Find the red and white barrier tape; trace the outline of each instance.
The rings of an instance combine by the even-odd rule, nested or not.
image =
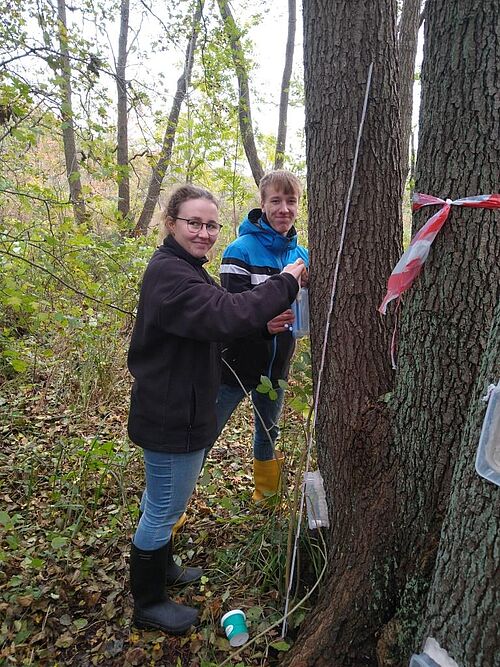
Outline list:
[[[412,210],[416,211],[425,206],[442,204],[442,208],[428,220],[412,239],[408,248],[402,256],[389,277],[386,294],[378,309],[382,314],[386,314],[387,305],[393,300],[398,298],[411,286],[421,270],[430,250],[431,245],[448,216],[451,206],[457,206],[492,209],[500,208],[500,194],[480,195],[454,200],[440,198],[425,194],[414,193]]]

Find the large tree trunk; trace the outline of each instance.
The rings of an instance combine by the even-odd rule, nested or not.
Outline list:
[[[408,655],[415,647],[415,635],[435,561],[443,519],[448,507],[451,479],[467,416],[467,412],[495,306],[499,297],[500,273],[500,229],[497,212],[477,209],[452,208],[450,216],[435,242],[421,276],[407,296],[402,318],[396,388],[394,396],[395,449],[399,463],[397,487],[399,560],[400,608],[393,625],[396,642],[393,652],[401,664],[407,664]],[[500,6],[496,0],[463,0],[453,3],[443,0],[427,0],[426,12],[424,58],[422,72],[422,98],[416,185],[418,191],[452,199],[470,195],[494,193],[498,187],[500,119],[498,62],[500,55]],[[419,228],[428,216],[424,209],[416,217]]]
[[[289,102],[289,93],[290,83],[293,65],[296,23],[296,0],[288,0],[288,30],[285,59],[281,88],[279,111],[279,118],[276,147],[274,168],[279,169],[283,168],[286,145],[288,104]]]
[[[128,127],[126,66],[127,62],[127,42],[129,23],[129,0],[121,0],[119,45],[116,76],[117,92],[117,162],[119,170],[118,177],[118,210],[124,220],[129,216],[130,208],[130,182],[128,170]]]
[[[401,251],[399,117],[397,54],[395,29],[396,3],[374,0],[359,2],[310,0],[304,3],[304,52],[311,285],[312,345],[316,383],[328,304],[361,113],[369,64],[374,64],[371,90],[337,289],[316,426],[319,465],[324,479],[330,513],[328,568],[317,605],[304,624],[296,644],[285,662],[295,667],[373,664],[375,652],[374,632],[389,614],[379,602],[387,573],[379,565],[389,545],[388,532],[395,501],[393,479],[394,471],[390,466],[390,427],[381,397],[391,390],[393,377],[389,356],[391,324],[376,314],[386,278]]]
[[[423,0],[404,0],[398,28],[398,38],[400,94],[401,140],[402,184],[403,191],[409,170],[409,155],[410,139],[412,128],[413,96],[415,61],[417,49],[418,35],[420,24],[420,8]]]
[[[86,220],[86,214],[78,163],[76,144],[72,99],[71,66],[68,46],[66,12],[65,0],[57,0],[58,14],[58,32],[61,55],[61,82],[60,86],[61,94],[61,110],[63,141],[66,169],[71,200],[76,221],[80,224]]]
[[[493,666],[498,658],[498,618],[497,613],[498,575],[498,563],[500,552],[500,516],[498,500],[499,488],[479,476],[475,470],[475,458],[486,407],[482,399],[489,384],[500,380],[500,301],[497,306],[481,368],[471,399],[467,420],[452,479],[450,503],[443,527],[427,608],[422,638],[433,636],[459,665],[471,667]]]
[[[177,88],[167,123],[162,145],[158,159],[153,168],[145,201],[141,214],[134,230],[134,235],[146,234],[158,201],[164,176],[170,163],[178,121],[182,104],[186,95],[187,89],[190,83],[196,45],[200,21],[204,5],[204,0],[198,1],[192,24],[192,30],[186,50],[184,70],[177,83]]]
[[[238,110],[240,129],[243,145],[252,174],[257,185],[259,184],[264,172],[259,159],[255,142],[251,112],[251,104],[249,87],[247,66],[238,28],[232,15],[228,0],[217,0],[220,12],[224,22],[225,31],[230,44],[233,62],[238,82],[239,92]]]

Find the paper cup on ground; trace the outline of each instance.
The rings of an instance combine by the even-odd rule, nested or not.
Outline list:
[[[232,610],[223,615],[221,621],[221,625],[224,629],[227,637],[232,647],[237,647],[241,646],[247,642],[249,638],[249,635],[246,623],[246,617],[243,611],[239,610]]]

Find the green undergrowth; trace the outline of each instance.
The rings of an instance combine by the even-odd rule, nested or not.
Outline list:
[[[41,213],[27,224],[11,217],[0,231],[0,540],[0,665],[75,666],[147,665],[212,667],[224,664],[271,665],[291,646],[310,599],[290,616],[287,636],[282,642],[279,627],[271,628],[283,614],[290,546],[291,497],[305,445],[304,423],[311,392],[310,361],[306,343],[301,342],[295,360],[279,446],[286,454],[286,493],[273,509],[265,510],[252,504],[251,410],[246,404],[236,412],[211,453],[188,509],[188,521],[176,538],[175,550],[182,560],[206,568],[203,580],[174,595],[201,610],[201,624],[189,637],[170,637],[157,632],[140,632],[132,627],[128,576],[129,542],[136,526],[143,479],[141,453],[125,437],[130,383],[125,363],[141,277],[156,239],[131,239],[103,229],[99,234],[73,225],[62,216],[49,226]],[[290,608],[311,589],[322,566],[320,545],[304,530],[299,542],[299,574],[292,583]],[[251,638],[269,630],[235,657],[219,625],[224,611],[238,607],[246,611]]]

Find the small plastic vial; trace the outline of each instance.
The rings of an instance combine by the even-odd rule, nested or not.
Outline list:
[[[309,305],[308,288],[300,288],[296,298],[292,305],[292,309],[295,317],[292,330],[293,336],[297,339],[309,335]]]

